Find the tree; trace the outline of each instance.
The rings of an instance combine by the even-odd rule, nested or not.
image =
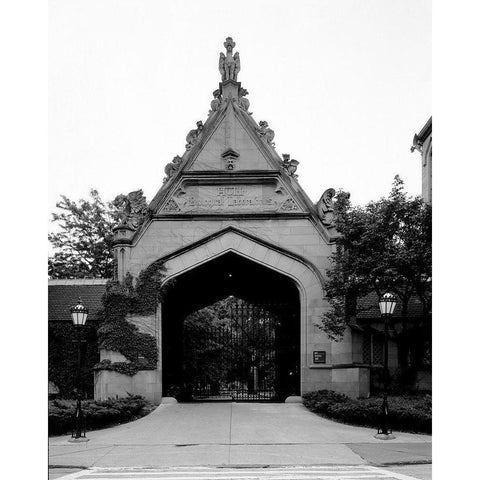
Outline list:
[[[361,207],[351,205],[348,192],[339,192],[334,207],[337,229],[340,234],[337,244],[337,249],[332,258],[332,268],[327,272],[326,291],[331,308],[323,317],[323,322],[319,326],[333,339],[340,339],[349,323],[354,321],[363,308],[359,300],[373,291],[379,296],[388,290],[398,295],[401,319],[398,325],[391,329],[391,334],[395,337],[399,351],[400,368],[405,368],[408,346],[413,336],[413,331],[431,325],[431,207],[419,197],[411,198],[406,195],[402,180],[396,175],[389,196]],[[409,304],[414,296],[421,300],[423,307],[423,314],[413,329],[407,320]]]
[[[91,200],[82,199],[77,203],[63,195],[56,205],[62,212],[52,214],[52,221],[59,226],[59,232],[47,235],[55,251],[48,261],[48,273],[51,278],[82,278],[86,277],[101,278],[111,278],[113,274],[113,238],[112,229],[118,221],[119,213],[112,202],[103,203],[97,190],[91,189],[90,194]]]

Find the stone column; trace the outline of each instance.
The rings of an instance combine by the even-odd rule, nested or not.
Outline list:
[[[126,225],[116,226],[113,230],[114,238],[114,256],[116,264],[115,273],[115,279],[119,281],[123,281],[127,272],[129,271],[129,263],[131,247],[131,240],[134,233],[134,229]]]

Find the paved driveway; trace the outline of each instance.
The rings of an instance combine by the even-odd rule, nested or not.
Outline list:
[[[204,465],[304,465],[337,464],[361,465],[367,463],[381,464],[389,463],[389,451],[395,461],[429,461],[431,457],[431,436],[399,433],[395,440],[385,441],[375,439],[373,429],[348,426],[324,419],[310,412],[300,404],[218,403],[162,404],[148,416],[131,423],[107,429],[87,432],[89,442],[82,444],[68,444],[68,436],[50,438],[50,465],[112,467]]]

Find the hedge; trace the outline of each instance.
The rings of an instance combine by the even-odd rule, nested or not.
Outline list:
[[[87,400],[82,402],[82,409],[85,416],[86,426],[87,431],[102,428],[109,426],[134,420],[143,416],[153,411],[154,405],[141,396],[132,396],[125,398],[102,401]],[[66,433],[71,433],[75,427],[75,418],[76,400],[53,400],[49,402],[49,435],[58,435]]]
[[[383,397],[374,397],[367,399],[352,399],[344,395],[329,390],[321,390],[303,395],[303,403],[311,411],[325,417],[349,424],[377,428],[381,425],[382,412],[381,408]],[[390,419],[390,425],[393,430],[423,433],[432,433],[432,400],[430,394],[421,396],[388,396]]]

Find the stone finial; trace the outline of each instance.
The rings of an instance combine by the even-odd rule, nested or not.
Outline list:
[[[237,76],[240,70],[240,57],[238,51],[233,55],[233,49],[236,45],[231,37],[227,37],[224,43],[224,47],[226,48],[226,55],[222,52],[220,53],[219,62],[219,70],[221,75],[222,81],[232,80],[237,82]]]
[[[317,209],[319,217],[323,224],[329,226],[333,226],[334,222],[333,209],[333,199],[336,193],[335,189],[329,187],[322,195],[320,199],[317,203]]]

